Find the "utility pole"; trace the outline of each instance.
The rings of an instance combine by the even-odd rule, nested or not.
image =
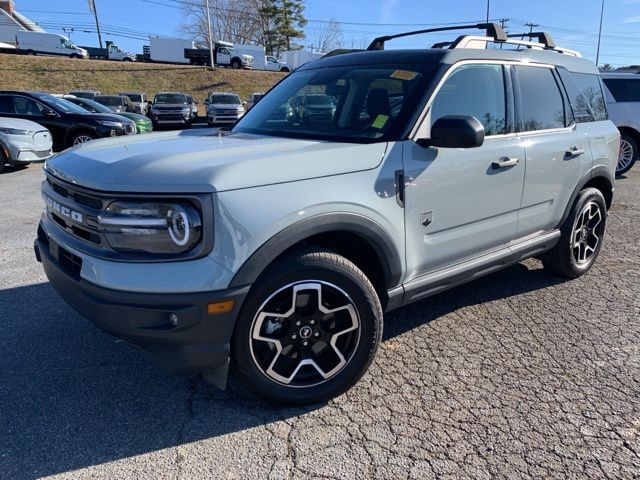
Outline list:
[[[99,23],[97,11],[95,3],[95,0],[88,0],[89,9],[94,15],[95,19],[96,27],[99,43],[99,47],[102,48],[103,46]]]
[[[490,0],[487,0],[486,11],[486,23],[489,23],[490,11]]]
[[[528,27],[529,27],[529,33],[530,35],[533,31],[533,28],[535,28],[539,26],[539,24],[529,23],[531,22],[523,24]]]
[[[508,18],[501,18],[499,21],[500,24],[502,29],[506,32],[507,24],[508,23],[510,19]]]
[[[211,20],[210,11],[209,0],[206,0],[207,20],[208,36],[209,44],[210,60],[211,68],[213,69],[215,68],[214,59],[213,42],[212,35]]]
[[[601,42],[602,30],[603,18],[604,12],[605,0],[602,0],[601,11],[599,28],[598,39],[597,49],[596,60],[596,66],[598,66],[599,62],[600,50]]]

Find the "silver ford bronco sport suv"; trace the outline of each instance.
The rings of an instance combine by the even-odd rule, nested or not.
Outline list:
[[[224,387],[229,365],[248,390],[278,403],[301,404],[326,400],[350,388],[367,371],[381,340],[384,313],[535,255],[551,273],[573,279],[589,271],[602,248],[608,209],[611,205],[620,134],[607,115],[597,68],[575,52],[555,47],[549,35],[532,33],[527,41],[510,38],[495,24],[472,25],[487,32],[428,49],[384,51],[384,43],[396,36],[377,38],[366,51],[338,52],[305,65],[284,79],[228,131],[183,134],[169,133],[94,142],[67,150],[47,162],[42,190],[46,205],[34,247],[52,285],[65,300],[100,328],[138,346],[168,370],[201,371],[209,382]],[[336,106],[332,114],[311,120],[279,113],[301,95],[328,95]]]

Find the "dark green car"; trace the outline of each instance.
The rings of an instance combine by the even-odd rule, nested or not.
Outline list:
[[[90,112],[97,113],[107,113],[114,114],[114,111],[102,104],[93,100],[67,95],[63,98],[85,109]],[[153,132],[153,128],[152,121],[146,116],[130,112],[117,112],[117,115],[127,118],[135,122],[137,134]]]

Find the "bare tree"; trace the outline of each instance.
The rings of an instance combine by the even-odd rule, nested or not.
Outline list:
[[[335,19],[330,19],[330,21],[316,30],[315,35],[312,39],[313,46],[317,51],[325,53],[344,47],[344,38],[341,26]]]
[[[268,20],[258,13],[264,4],[264,0],[210,0],[211,17],[213,41],[221,40],[234,43],[251,44],[264,44],[264,31],[268,29]],[[181,26],[181,30],[197,42],[204,45],[208,44],[207,14],[204,0],[192,0],[191,2],[183,4],[183,12],[186,20]]]

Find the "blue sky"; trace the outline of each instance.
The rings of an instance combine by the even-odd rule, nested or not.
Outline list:
[[[340,21],[346,42],[359,45],[377,35],[420,28],[424,25],[483,20],[486,15],[486,0],[461,0],[446,2],[431,0],[306,0],[306,15],[309,21],[306,44],[310,45],[325,20],[334,19]],[[542,29],[551,32],[558,45],[579,50],[588,58],[595,59],[601,0],[539,0],[535,1],[490,0],[490,15],[492,19],[509,18],[508,27],[514,33],[526,30],[523,23],[530,22],[540,24]],[[176,0],[95,0],[104,31],[103,38],[113,40],[122,47],[134,52],[141,52],[145,37],[150,34],[180,36],[180,25],[183,21],[181,9],[160,4],[177,5]],[[600,63],[609,63],[616,66],[640,63],[640,0],[606,0]],[[70,35],[76,44],[97,46],[96,33],[84,33],[83,30],[94,30],[93,17],[88,11],[87,0],[16,0],[16,8],[52,32],[62,33],[61,27],[76,28]],[[429,37],[414,37],[388,46],[418,47],[455,37],[454,33]]]

